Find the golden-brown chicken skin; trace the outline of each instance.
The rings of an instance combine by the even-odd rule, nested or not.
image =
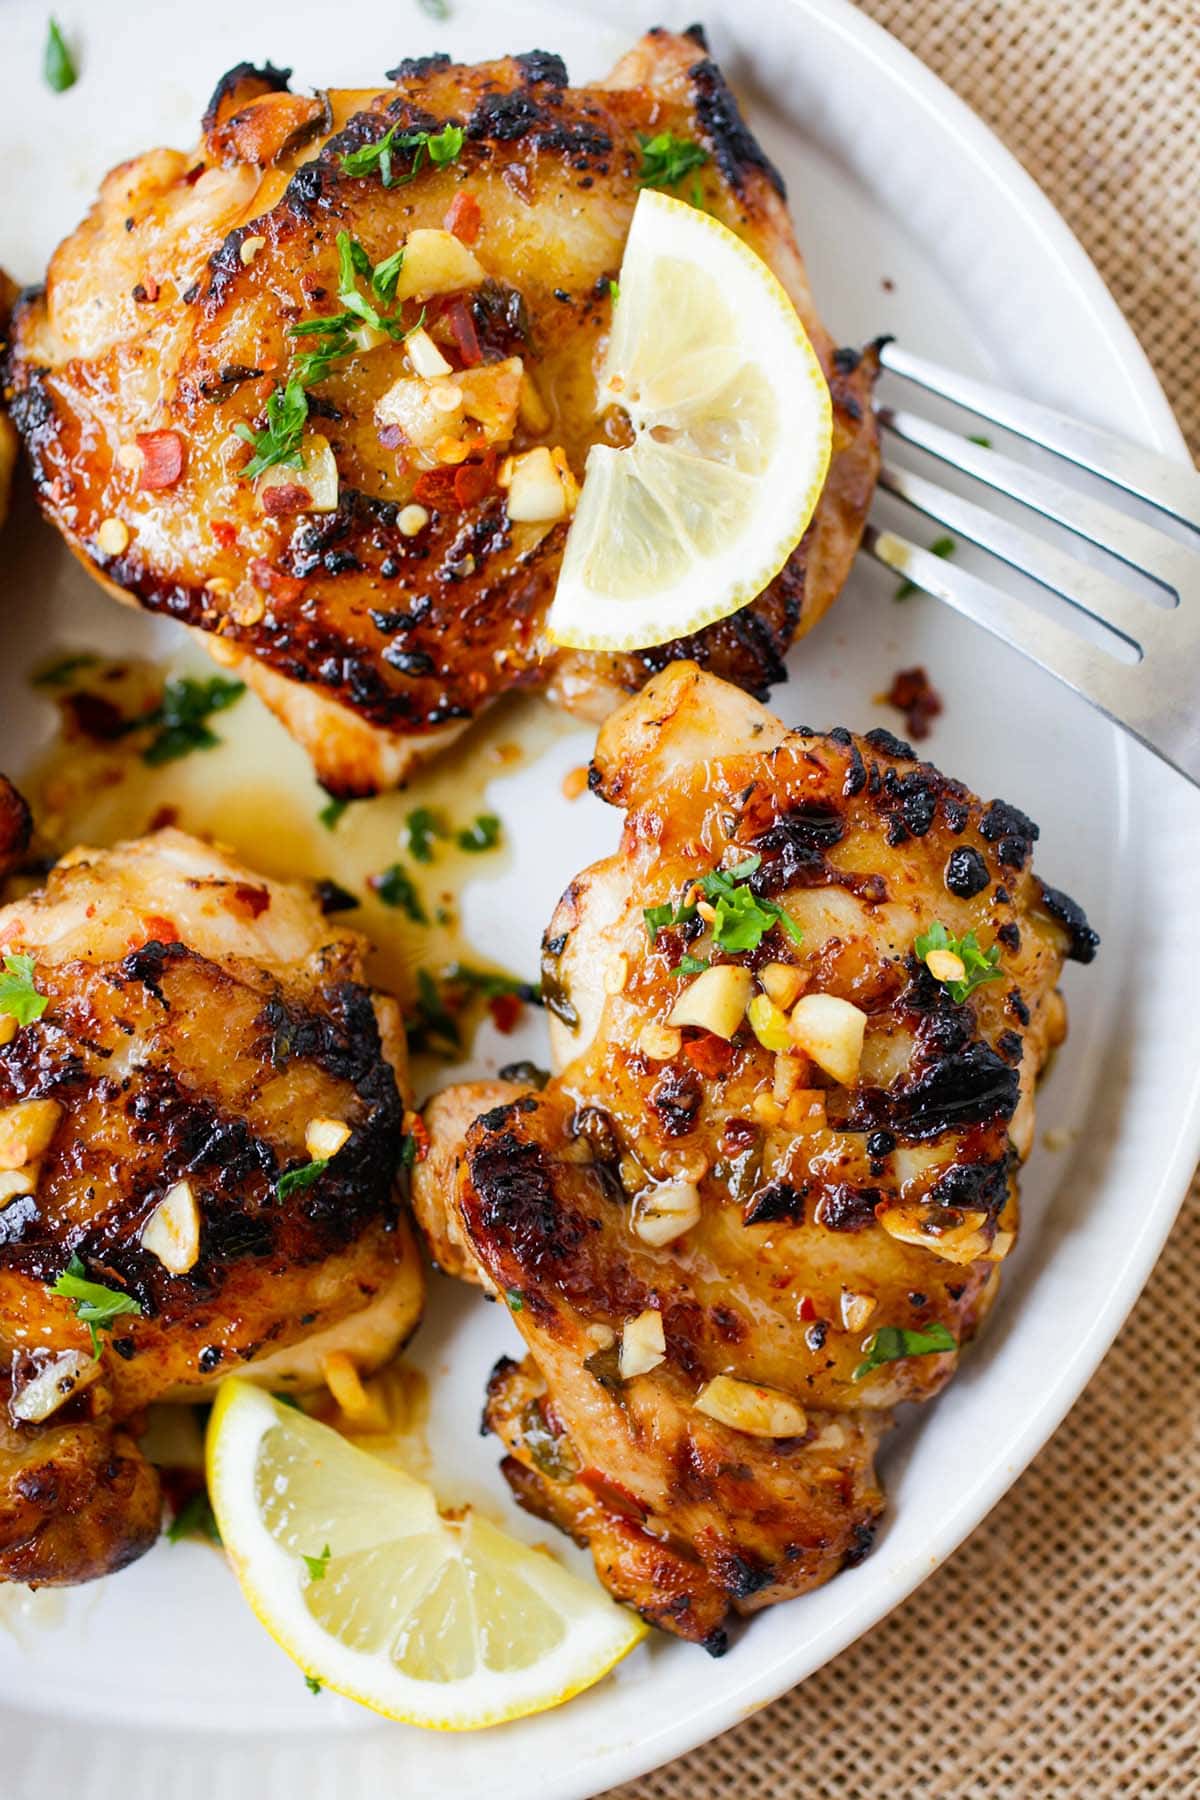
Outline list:
[[[406,1064],[397,1006],[365,983],[361,939],[328,923],[307,891],[254,876],[222,851],[172,829],[107,851],[76,850],[53,869],[44,888],[0,909],[0,945],[36,998],[19,1014],[0,1011],[0,1580],[72,1583],[121,1566],[146,1550],[159,1530],[158,1480],[132,1440],[150,1401],[202,1399],[223,1375],[235,1371],[289,1392],[320,1384],[324,1357],[338,1348],[369,1370],[385,1360],[415,1327],[422,1304],[421,1264],[396,1191],[404,1135]],[[92,1337],[79,1293],[53,1291],[66,1271],[98,1284],[122,1304]],[[324,1124],[326,1149],[307,1143],[314,1120]]]
[[[1017,1228],[1016,1166],[1032,1143],[1034,1081],[1066,1026],[1057,984],[1065,957],[1090,960],[1097,940],[1073,901],[1042,884],[1030,865],[1037,828],[1016,807],[982,802],[887,733],[789,731],[761,705],[689,663],[664,671],[602,729],[592,770],[595,791],[627,813],[621,849],[570,884],[545,937],[543,970],[557,1072],[543,1092],[510,1087],[451,1090],[428,1109],[432,1150],[417,1179],[417,1208],[440,1261],[506,1297],[531,1356],[496,1369],[485,1415],[507,1447],[506,1472],[520,1500],[590,1544],[605,1584],[664,1628],[720,1650],[728,1617],[813,1588],[866,1553],[883,1506],[873,1455],[897,1402],[928,1399],[946,1383],[992,1301]],[[998,972],[958,1000],[915,946],[938,920],[955,943],[969,933]],[[724,905],[696,885],[717,870],[739,897]]]
[[[540,52],[469,67],[435,56],[400,64],[388,89],[294,96],[280,71],[240,66],[221,82],[194,153],[155,150],[111,172],[89,217],[55,252],[43,291],[19,307],[7,382],[44,511],[113,594],[184,621],[258,690],[307,748],[325,785],[347,796],[390,786],[509,688],[549,686],[559,700],[597,720],[668,661],[687,654],[759,695],[783,676],[783,653],[830,606],[849,570],[875,482],[874,352],[837,351],[817,315],[776,173],[750,133],[701,36],[651,32],[598,87],[571,89],[560,58]],[[543,629],[564,546],[567,522],[511,523],[497,458],[538,445],[561,449],[576,479],[593,441],[622,441],[622,421],[596,412],[596,376],[642,169],[641,139],[669,131],[703,148],[706,160],[675,190],[702,203],[752,245],[780,276],[811,336],[834,395],[834,456],[825,491],[808,531],[782,572],[752,606],[690,639],[622,658],[552,651]],[[320,336],[302,334],[340,313],[340,233],[353,237],[376,268],[405,246],[407,270],[392,306],[360,278],[361,298],[426,332],[463,406],[438,412],[406,346],[376,330],[307,386],[306,444],[336,465],[336,493],[297,469],[268,491],[245,477],[252,435]],[[396,133],[437,132],[461,128],[462,146],[444,162],[393,142],[392,186],[344,161]]]

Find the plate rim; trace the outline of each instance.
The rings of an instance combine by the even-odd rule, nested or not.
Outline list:
[[[693,1709],[635,1738],[625,1735],[548,1784],[555,1800],[586,1800],[628,1780],[635,1780],[717,1737],[797,1685],[882,1621],[950,1557],[991,1512],[1062,1423],[1091,1379],[1137,1300],[1173,1226],[1200,1156],[1200,1075],[1197,1069],[1177,1119],[1171,1148],[1158,1164],[1158,1178],[1144,1191],[1144,1221],[1113,1284],[1047,1395],[1006,1438],[1008,1459],[979,1491],[951,1506],[928,1536],[926,1557],[894,1580],[893,1591],[875,1590],[866,1606],[855,1593],[821,1631],[794,1652],[754,1664],[699,1718]],[[1169,454],[1186,457],[1185,441],[1147,356],[1090,257],[1046,195],[999,138],[942,80],[892,35],[846,0],[786,0],[787,30],[800,35],[810,20],[841,43],[847,59],[868,61],[974,164],[996,196],[1013,210],[1108,345],[1131,407],[1130,430]],[[245,1792],[221,1783],[221,1793]]]

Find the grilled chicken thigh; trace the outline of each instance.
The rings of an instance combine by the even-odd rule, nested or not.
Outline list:
[[[219,84],[194,152],[152,151],[111,172],[89,217],[55,252],[43,290],[19,306],[7,376],[45,514],[114,595],[184,621],[256,688],[307,748],[325,785],[346,796],[388,787],[512,687],[548,687],[565,704],[597,720],[668,661],[686,654],[758,695],[783,676],[782,655],[835,599],[856,548],[875,479],[874,352],[837,351],[817,316],[776,173],[756,143],[699,33],[650,32],[598,87],[571,89],[560,58],[539,52],[469,67],[435,56],[399,64],[387,89],[292,95],[284,72],[241,65]],[[622,441],[623,421],[596,411],[596,373],[610,326],[611,293],[643,174],[643,143],[666,134],[689,145],[692,166],[667,189],[704,205],[750,243],[782,279],[813,341],[834,396],[834,455],[824,494],[806,535],[778,577],[750,607],[690,639],[622,658],[553,651],[542,628],[562,556],[573,490],[593,441]],[[499,485],[503,458],[539,447],[555,452],[560,473],[530,513]],[[242,434],[304,457],[260,474]]]
[[[432,1149],[415,1182],[418,1214],[443,1265],[507,1299],[530,1355],[494,1371],[485,1416],[506,1445],[505,1471],[520,1501],[590,1545],[604,1583],[661,1627],[720,1650],[729,1617],[811,1589],[868,1552],[883,1503],[873,1459],[895,1404],[936,1394],[989,1308],[1017,1228],[1016,1166],[1032,1144],[1035,1079],[1066,1028],[1057,983],[1065,957],[1090,961],[1096,940],[1079,909],[1032,871],[1033,822],[1001,800],[986,805],[886,733],[790,731],[758,703],[689,663],[675,663],[609,720],[598,738],[593,785],[627,815],[621,848],[569,886],[545,936],[543,989],[551,1011],[555,1074],[543,1092],[506,1085],[450,1090],[427,1109]]]
[[[153,1400],[199,1400],[231,1370],[294,1392],[320,1384],[324,1357],[340,1349],[368,1368],[379,1365],[414,1328],[423,1302],[420,1260],[394,1191],[403,1138],[405,1058],[396,1005],[365,985],[360,938],[329,925],[305,891],[255,877],[221,851],[171,829],[109,851],[76,850],[52,871],[45,888],[0,910],[0,943],[8,960],[0,1010],[0,1579],[71,1584],[119,1567],[145,1552],[159,1530],[159,1480],[133,1441],[142,1409]]]

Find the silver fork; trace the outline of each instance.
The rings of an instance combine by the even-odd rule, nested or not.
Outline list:
[[[1105,570],[1088,566],[1041,536],[917,473],[884,460],[879,487],[1033,580],[1077,610],[1049,617],[1020,597],[877,525],[867,525],[863,547],[877,560],[1013,646],[1088,700],[1194,783],[1200,786],[1200,472],[1104,430],[942,367],[889,341],[881,349],[882,367],[1057,456],[1154,508],[1195,535],[1186,542],[1061,480],[907,410],[881,405],[876,412],[883,430],[1070,531],[1156,585],[1160,604]],[[1137,654],[1128,662],[1071,628],[1079,613],[1099,622]]]

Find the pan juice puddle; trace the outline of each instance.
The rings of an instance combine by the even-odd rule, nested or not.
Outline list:
[[[115,663],[81,651],[61,654],[34,674],[35,687],[60,713],[60,730],[21,784],[34,813],[38,880],[46,863],[79,844],[101,847],[170,824],[223,844],[268,877],[324,883],[324,903],[335,922],[362,931],[373,947],[367,962],[373,981],[399,997],[409,1023],[414,1055],[435,1069],[469,1050],[472,1026],[489,1004],[503,1030],[520,1010],[521,994],[505,991],[537,980],[537,969],[502,970],[463,937],[459,898],[469,881],[487,881],[503,868],[509,854],[507,827],[487,798],[489,784],[519,769],[574,726],[572,721],[540,700],[521,695],[501,703],[401,791],[338,806],[317,782],[305,754],[249,689],[200,723],[218,742],[156,763],[154,726],[130,732],[127,725],[159,704],[166,681],[214,682],[212,663],[186,654],[164,665],[130,659]]]

